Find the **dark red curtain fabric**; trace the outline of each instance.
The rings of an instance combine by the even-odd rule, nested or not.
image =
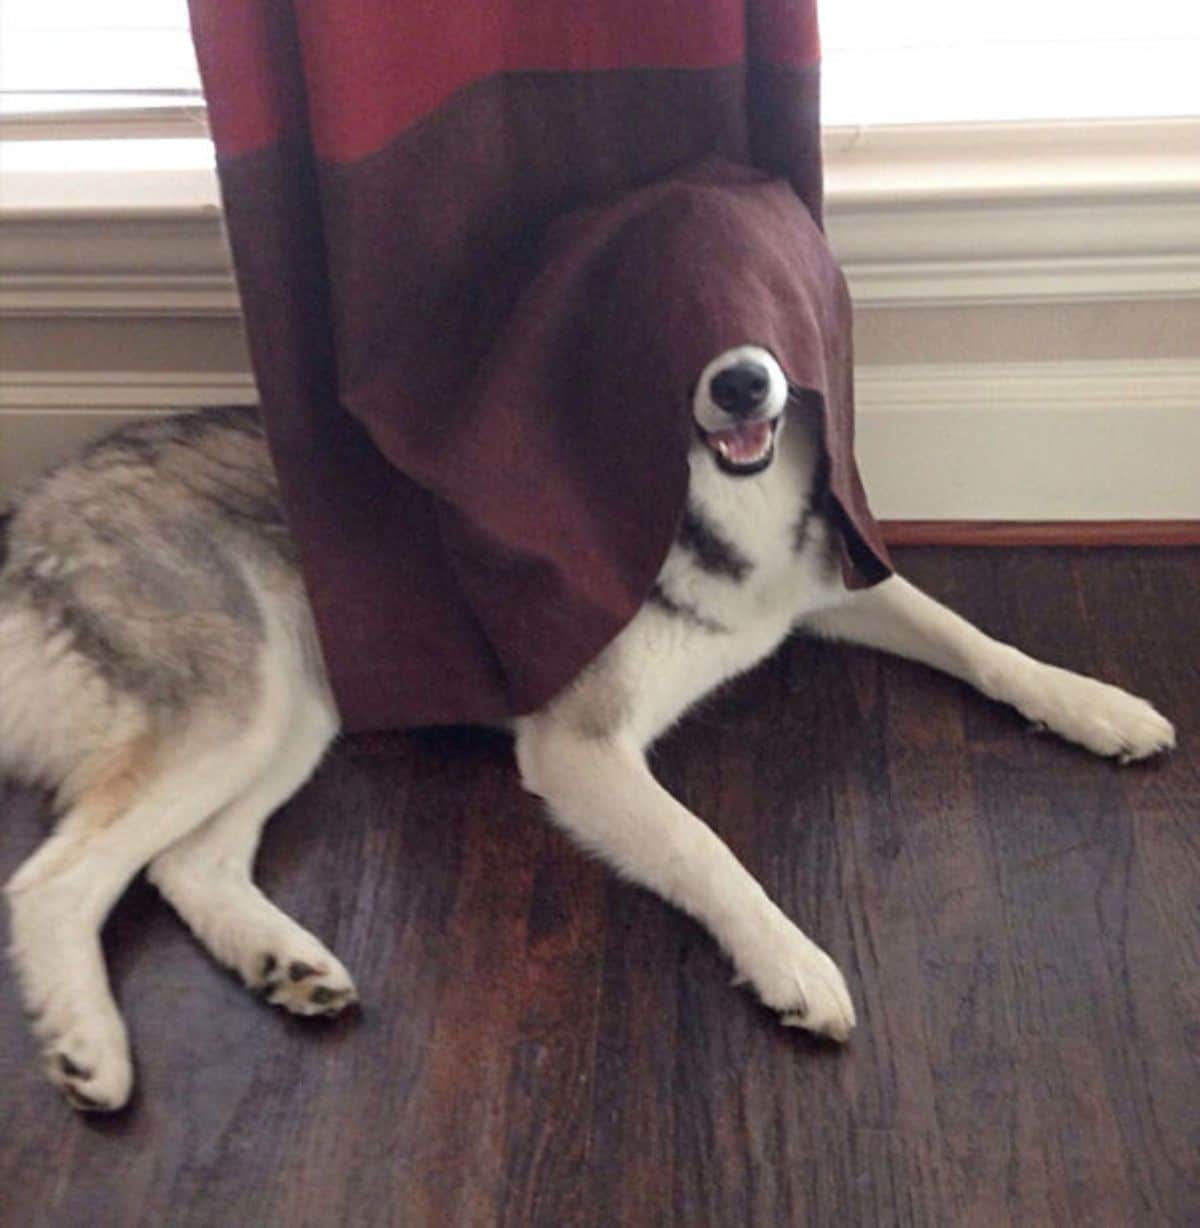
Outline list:
[[[191,0],[193,28],[217,151],[227,219],[265,421],[338,703],[348,729],[496,720],[537,707],[567,683],[638,610],[668,549],[686,497],[685,337],[705,329],[656,330],[643,313],[628,312],[629,324],[653,335],[676,382],[634,379],[632,358],[615,384],[589,378],[641,345],[611,302],[630,232],[602,220],[584,256],[578,224],[554,225],[579,210],[608,209],[611,221],[652,185],[685,180],[720,212],[733,200],[746,219],[772,201],[766,247],[793,252],[784,263],[808,309],[804,328],[790,328],[756,293],[722,317],[732,328],[754,328],[802,365],[814,359],[805,381],[823,398],[848,581],[870,584],[889,571],[853,462],[849,300],[822,239],[816,23],[813,0],[561,0],[417,2],[306,0]],[[674,305],[701,291],[696,279],[670,290],[678,258],[628,293]],[[609,302],[605,327],[589,329],[589,302]],[[601,385],[622,403],[598,404]]]

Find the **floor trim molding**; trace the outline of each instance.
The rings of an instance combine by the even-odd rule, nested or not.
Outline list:
[[[889,365],[861,366],[857,373],[859,460],[877,517],[909,527],[896,531],[928,540],[929,524],[970,526],[971,541],[996,535],[995,525],[1091,525],[1089,540],[1141,540],[1148,526],[1200,523],[1200,358],[1183,359]],[[0,486],[5,486],[65,456],[87,438],[121,421],[182,408],[255,401],[255,387],[249,373],[172,370],[153,372],[109,371],[8,371],[0,379]],[[1045,539],[1045,530],[1021,529],[1022,540]]]
[[[878,517],[896,521],[1047,522],[1192,521],[1200,518],[1200,362],[1200,358],[860,366],[857,372],[857,455]]]
[[[893,520],[880,522],[884,538],[888,546],[966,546],[970,547],[1071,546],[1100,547],[1127,546],[1173,547],[1200,546],[1200,524],[1199,520],[1046,521],[1001,521]]]

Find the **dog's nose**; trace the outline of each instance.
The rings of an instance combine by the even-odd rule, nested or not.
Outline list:
[[[762,406],[767,398],[770,386],[770,378],[767,369],[758,363],[750,361],[744,361],[720,370],[710,379],[710,394],[714,403],[728,414],[735,416],[749,416]]]

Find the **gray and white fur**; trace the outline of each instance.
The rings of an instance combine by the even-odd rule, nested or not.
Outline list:
[[[0,766],[54,789],[61,814],[56,829],[7,883],[13,961],[49,1076],[80,1109],[115,1110],[127,1101],[134,1080],[126,1030],[109,988],[98,934],[105,917],[132,877],[142,868],[215,958],[279,1006],[300,1015],[335,1014],[357,998],[351,976],[321,943],[267,900],[253,883],[252,867],[263,824],[311,776],[338,728],[260,426],[253,410],[232,408],[163,419],[110,434],[40,482],[12,514],[0,582]],[[1116,688],[1043,664],[988,637],[896,575],[866,592],[845,590],[824,517],[816,422],[768,352],[746,345],[715,357],[696,383],[689,505],[680,533],[642,610],[594,662],[545,708],[511,723],[524,786],[546,800],[550,817],[620,873],[665,897],[705,925],[730,958],[738,977],[787,1023],[844,1041],[856,1022],[849,992],[836,964],[784,914],[711,829],[658,784],[647,765],[645,749],[702,697],[762,659],[798,628],[900,654],[954,675],[1096,754],[1138,760],[1174,745],[1174,729],[1149,704]]]

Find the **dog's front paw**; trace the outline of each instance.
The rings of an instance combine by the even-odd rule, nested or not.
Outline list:
[[[787,931],[775,935],[746,958],[739,960],[739,981],[749,982],[765,1005],[778,1012],[785,1026],[799,1027],[844,1043],[856,1024],[854,1007],[843,976],[835,963],[826,953],[789,922]]]
[[[1176,741],[1174,726],[1146,701],[1109,684],[1025,658],[1006,672],[1007,699],[1028,719],[1101,756],[1117,758],[1123,763],[1144,759],[1174,748]]]

